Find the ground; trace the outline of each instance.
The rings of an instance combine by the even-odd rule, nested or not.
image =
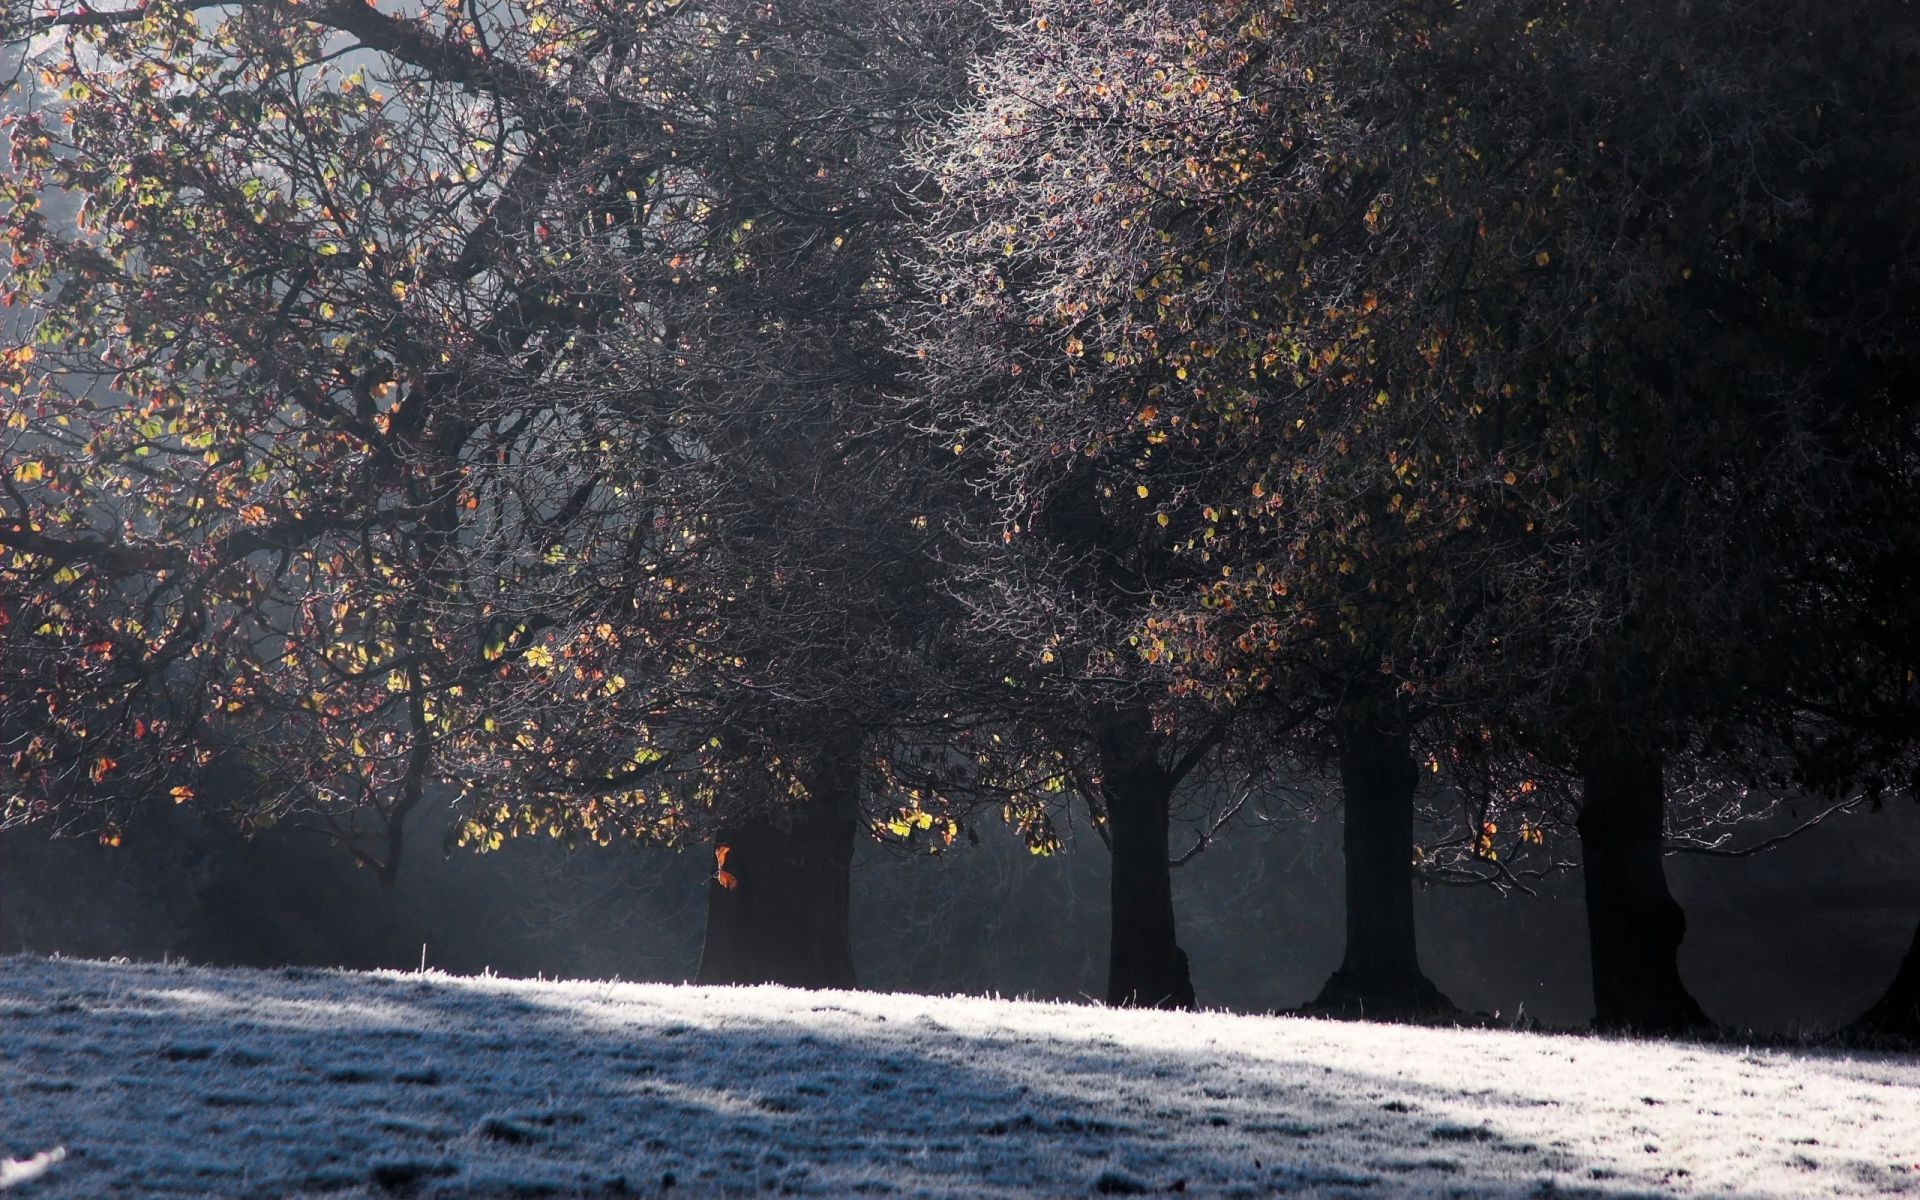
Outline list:
[[[18,957],[0,959],[0,1184],[11,1196],[449,1197],[789,1194],[1006,1197],[1165,1193],[1214,1196],[1920,1196],[1920,1059],[1899,1056],[1329,1022],[1287,1017],[1147,1012],[973,998],[289,970],[266,972]]]

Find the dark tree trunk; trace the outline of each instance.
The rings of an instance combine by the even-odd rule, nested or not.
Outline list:
[[[1663,866],[1665,800],[1662,758],[1656,753],[1598,749],[1582,756],[1583,804],[1577,827],[1582,841],[1585,891],[1597,1029],[1671,1034],[1708,1026],[1707,1017],[1681,981],[1677,954],[1685,932],[1685,916],[1669,889]]]
[[[1344,854],[1346,874],[1346,941],[1343,962],[1308,1009],[1353,1016],[1390,1018],[1435,1015],[1453,1011],[1451,1003],[1424,974],[1419,966],[1412,898],[1413,802],[1418,773],[1406,731],[1384,727],[1377,719],[1356,715],[1343,719],[1338,730],[1344,813]]]
[[[853,988],[856,984],[849,931],[850,871],[858,822],[858,762],[850,754],[823,766],[808,799],[787,812],[741,819],[720,830],[714,846],[727,848],[723,865],[709,884],[706,936],[696,982],[703,984],[775,983],[808,988]]]
[[[1117,1006],[1191,1008],[1195,1004],[1187,956],[1177,943],[1169,857],[1169,806],[1175,780],[1159,761],[1155,735],[1147,715],[1138,712],[1109,719],[1100,737],[1101,794],[1106,806],[1111,849],[1111,925],[1108,1003]]]
[[[1920,926],[1916,926],[1914,937],[1895,977],[1882,997],[1856,1022],[1856,1028],[1867,1032],[1892,1035],[1920,1042]]]

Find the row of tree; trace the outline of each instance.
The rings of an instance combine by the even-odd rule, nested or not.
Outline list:
[[[124,807],[158,791],[262,820],[318,820],[373,870],[397,870],[410,817],[437,784],[457,787],[467,842],[533,832],[711,846],[715,857],[703,980],[851,984],[847,870],[865,832],[934,850],[995,814],[1046,851],[1061,806],[1084,802],[1113,854],[1111,1002],[1193,1004],[1172,910],[1170,813],[1189,798],[1244,794],[1302,766],[1336,775],[1345,814],[1347,956],[1318,1004],[1385,1015],[1447,1007],[1418,965],[1410,890],[1421,873],[1512,888],[1581,851],[1600,1024],[1667,1031],[1705,1023],[1676,971],[1684,921],[1660,865],[1676,826],[1723,823],[1787,791],[1849,803],[1920,791],[1913,487],[1920,472],[1919,26],[1909,5],[1494,3],[1041,0],[975,7],[924,0],[467,0],[396,15],[352,0],[153,1],[119,10],[10,3],[0,33],[20,50],[0,204],[7,304],[31,316],[5,349],[0,492],[0,713],[9,818],[83,822],[111,841]],[[1874,1021],[1920,1025],[1920,941]],[[1447,813],[1452,833],[1414,845],[1419,804]]]

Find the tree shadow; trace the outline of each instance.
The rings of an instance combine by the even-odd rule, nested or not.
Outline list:
[[[1753,1139],[1754,1165],[1736,1190],[1691,1176],[1702,1155],[1661,1106],[1701,1107],[1674,1071],[1728,1069],[1744,1051],[1296,1021],[844,993],[517,981],[425,975],[195,969],[17,957],[0,961],[0,1153],[15,1157],[62,1143],[70,1158],[27,1194],[552,1196],[795,1194],[1010,1196],[1167,1193],[1233,1196],[1800,1194],[1911,1188],[1892,1163],[1839,1146],[1774,1146],[1728,1113],[1727,1137]],[[1571,1105],[1539,1064],[1599,1054],[1647,1060],[1646,1097],[1621,1096],[1613,1118]],[[1882,1086],[1850,1074],[1844,1086],[1896,1094],[1920,1073],[1895,1059]],[[1582,1132],[1616,1118],[1628,1124],[1603,1139]]]

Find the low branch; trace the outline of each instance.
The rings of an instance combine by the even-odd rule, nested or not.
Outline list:
[[[1855,796],[1835,803],[1793,828],[1748,847],[1733,849],[1721,848],[1728,835],[1711,842],[1683,838],[1668,843],[1665,848],[1665,854],[1683,853],[1722,858],[1741,858],[1750,857],[1770,850],[1813,828],[1834,814],[1851,810],[1863,801],[1863,797]]]
[[[1169,862],[1169,866],[1175,869],[1185,865],[1212,844],[1221,830],[1237,816],[1252,795],[1252,790],[1248,789],[1215,820],[1210,822],[1206,830],[1197,835],[1195,844],[1183,854]]]

